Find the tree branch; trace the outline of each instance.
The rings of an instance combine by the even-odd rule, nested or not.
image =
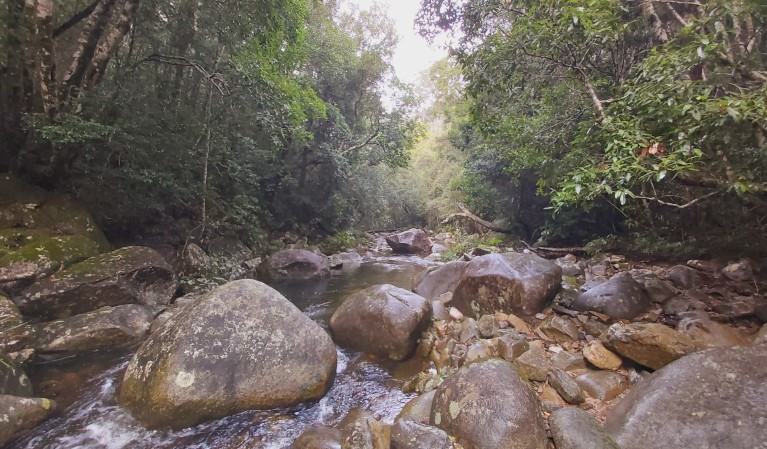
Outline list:
[[[718,194],[723,193],[717,190],[698,198],[692,200],[684,204],[680,204],[663,201],[656,197],[637,196],[636,198],[655,202],[661,205],[672,207],[679,209],[685,209],[694,205],[699,202],[712,197]]]
[[[52,36],[54,39],[56,38],[76,25],[91,14],[95,9],[101,0],[95,0],[95,1],[74,15],[68,20],[64,23],[59,26],[53,31]]]

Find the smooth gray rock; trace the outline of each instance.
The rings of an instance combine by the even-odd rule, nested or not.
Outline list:
[[[580,409],[572,407],[565,407],[553,412],[549,419],[550,429],[557,449],[621,449],[610,435],[606,433],[601,424],[589,413]]]
[[[332,385],[336,370],[336,347],[326,332],[273,288],[253,280],[241,280],[228,283],[210,292],[169,320],[142,344],[127,367],[118,398],[121,404],[149,427],[169,427],[178,429],[243,411],[284,407],[321,398]]]
[[[553,369],[548,375],[548,382],[566,402],[576,405],[585,402],[585,396],[583,390],[578,383],[563,370],[559,369]]]
[[[614,436],[622,449],[697,449],[762,448],[767,439],[767,344],[726,348],[715,348],[688,355],[657,371],[634,387],[623,399],[610,410],[606,422],[606,430]]]
[[[631,277],[629,273],[623,272],[617,274],[605,282],[581,294],[572,304],[572,308],[579,311],[594,311],[605,314],[614,319],[632,319],[649,310],[652,304],[643,287]]]
[[[25,431],[33,429],[47,418],[54,412],[56,405],[53,401],[43,398],[31,398],[8,395],[0,395],[0,447]]]
[[[681,289],[687,289],[694,288],[698,282],[698,276],[696,271],[688,266],[678,265],[669,269],[667,273],[667,278],[677,287]]]
[[[431,305],[429,301],[414,293],[392,285],[384,284],[369,287],[346,298],[330,319],[330,325],[335,341],[342,346],[395,360],[403,360],[411,356],[415,351],[420,334],[428,326],[431,315]]]
[[[264,260],[258,268],[259,274],[265,278],[272,281],[301,280],[317,279],[330,276],[330,262],[327,256],[306,250],[302,249],[288,249],[272,254]]]
[[[413,291],[418,294],[428,299],[436,299],[441,295],[448,292],[453,292],[457,286],[464,268],[468,262],[462,261],[452,261],[438,267],[427,269],[417,274],[413,281]]]
[[[385,238],[387,243],[395,253],[414,254],[426,254],[430,253],[432,247],[432,243],[428,236],[423,230],[413,228],[406,231],[388,236]]]

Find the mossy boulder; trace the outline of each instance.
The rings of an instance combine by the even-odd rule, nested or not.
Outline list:
[[[330,265],[329,258],[325,255],[302,249],[290,249],[280,251],[271,255],[258,267],[259,275],[271,281],[300,280],[318,279],[330,276]]]
[[[55,411],[56,405],[53,401],[43,398],[33,398],[19,397],[11,395],[0,395],[0,446],[2,446],[16,437],[23,432],[34,428],[46,419]]]
[[[168,304],[176,289],[176,279],[173,271],[160,254],[149,248],[132,246],[96,256],[74,265],[23,290],[15,300],[24,315],[38,316],[48,319],[56,319],[92,311],[102,307],[134,303],[154,306]]]
[[[241,280],[228,283],[208,293],[171,318],[146,340],[138,350],[127,368],[118,398],[119,402],[150,428],[183,428],[243,411],[290,406],[322,398],[332,385],[335,375],[337,358],[335,346],[326,332],[274,289],[255,280]]]

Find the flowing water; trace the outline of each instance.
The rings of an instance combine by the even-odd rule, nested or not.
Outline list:
[[[351,408],[361,407],[390,423],[410,397],[399,390],[403,381],[423,367],[423,361],[381,364],[357,353],[338,349],[337,375],[334,385],[327,395],[319,402],[286,409],[245,412],[179,431],[147,430],[115,402],[115,394],[131,354],[100,354],[86,361],[81,359],[60,363],[54,366],[36,367],[34,377],[40,393],[53,393],[57,402],[66,404],[59,417],[49,420],[30,434],[8,447],[15,449],[143,449],[186,448],[205,449],[286,448],[306,427],[318,423],[335,426]],[[321,281],[283,284],[274,286],[309,316],[325,328],[332,313],[346,296],[370,285],[387,283],[409,289],[413,275],[427,263],[421,258],[387,257],[365,263],[352,272]]]

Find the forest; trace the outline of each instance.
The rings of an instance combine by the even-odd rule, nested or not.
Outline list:
[[[717,251],[762,254],[765,219],[767,83],[764,30],[767,6],[758,1],[654,2],[645,0],[541,1],[424,1],[416,25],[425,37],[452,35],[451,55],[425,72],[417,86],[399,82],[391,66],[396,35],[382,8],[359,12],[332,1],[102,1],[7,0],[0,17],[3,24],[0,167],[41,186],[70,194],[90,208],[110,238],[120,242],[202,239],[233,233],[252,246],[267,247],[276,234],[290,232],[316,241],[355,232],[420,225],[438,226],[462,205],[528,243],[613,246],[672,255]]]

